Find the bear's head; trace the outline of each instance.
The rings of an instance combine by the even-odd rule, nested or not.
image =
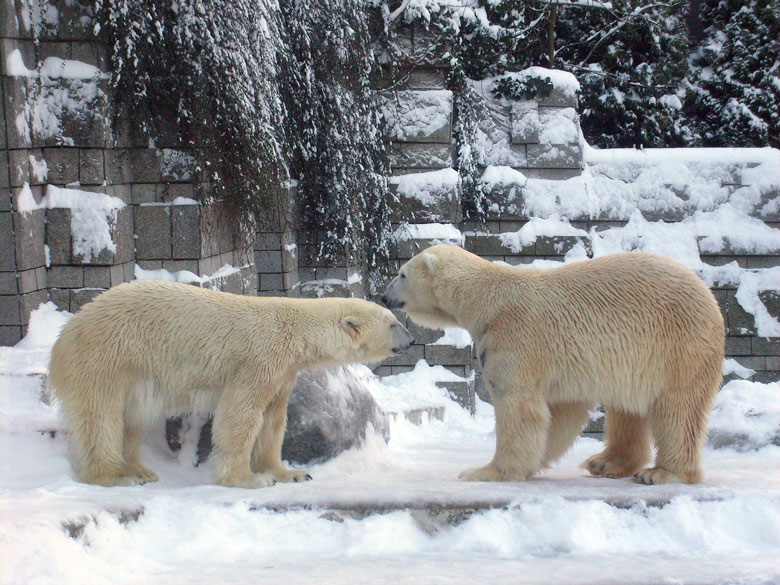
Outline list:
[[[406,352],[414,342],[414,338],[396,318],[392,312],[374,303],[358,299],[339,299],[341,308],[339,325],[347,339],[344,350],[343,361],[355,361],[365,363],[378,362],[393,355]]]
[[[438,329],[460,326],[455,318],[444,310],[440,301],[443,286],[438,277],[443,267],[450,263],[451,257],[462,250],[458,247],[447,245],[436,245],[421,252],[412,258],[401,267],[396,278],[391,282],[382,298],[382,302],[390,309],[401,309],[407,313],[414,322],[427,327]]]

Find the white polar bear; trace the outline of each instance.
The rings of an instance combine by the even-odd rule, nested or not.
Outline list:
[[[360,299],[301,299],[245,297],[177,283],[142,281],[113,287],[86,305],[65,325],[52,350],[49,379],[69,426],[79,480],[108,486],[140,484],[158,477],[139,462],[140,439],[144,425],[157,414],[183,413],[194,409],[214,412],[213,432],[217,461],[217,484],[253,488],[311,478],[305,470],[289,470],[281,463],[281,449],[286,424],[288,400],[299,370],[319,365],[378,361],[409,348],[413,338],[387,309]]]
[[[588,420],[588,410],[599,401],[606,409],[606,449],[583,464],[594,476],[619,477],[634,475],[642,483],[697,482],[701,479],[700,452],[706,432],[706,419],[721,381],[724,352],[724,324],[717,302],[706,284],[685,266],[663,257],[644,253],[617,254],[545,270],[497,265],[454,246],[440,245],[425,250],[403,265],[382,299],[388,307],[404,309],[413,321],[429,327],[461,326],[470,332],[495,407],[497,443],[495,456],[489,465],[464,472],[461,479],[492,481],[523,480],[563,456]],[[641,469],[651,459],[651,434],[657,450],[654,468]]]

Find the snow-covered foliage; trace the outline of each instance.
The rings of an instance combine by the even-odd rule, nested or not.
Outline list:
[[[396,53],[405,62],[438,61],[453,69],[453,81],[463,75],[475,81],[539,65],[574,72],[582,84],[582,127],[589,142],[600,147],[721,146],[750,146],[777,145],[780,116],[780,61],[775,40],[780,32],[780,0],[702,0],[693,4],[682,0],[649,3],[638,0],[625,0],[584,2],[503,0],[407,0],[382,3],[388,29],[411,22],[430,33],[436,47],[428,51],[409,51],[402,45]],[[496,84],[502,95],[524,100],[549,90],[543,78],[522,82],[505,78]]]
[[[122,0],[117,2],[99,1],[101,27],[110,42],[116,91],[136,120],[143,120],[151,135],[184,142],[198,157],[199,169],[212,191],[202,194],[225,202],[249,228],[256,223],[275,230],[287,220],[286,178],[297,179],[298,197],[305,230],[318,232],[319,254],[326,258],[343,260],[372,270],[386,263],[389,229],[387,169],[380,115],[370,83],[376,63],[369,36],[370,17],[376,12],[357,0],[304,3],[291,0],[165,0]]]
[[[200,170],[213,189],[213,196],[224,202],[249,226],[253,213],[259,221],[275,210],[281,187],[287,173],[284,157],[284,109],[278,91],[280,73],[278,59],[283,39],[278,18],[278,6],[274,0],[229,2],[201,0],[165,1],[135,0],[99,1],[99,30],[105,34],[111,48],[112,69],[117,96],[126,110],[153,138],[167,133],[166,139],[179,141],[199,154]]]
[[[385,148],[379,95],[371,89],[371,81],[377,62],[370,36],[371,14],[364,3],[358,0],[329,0],[313,3],[284,0],[280,4],[286,40],[280,57],[284,68],[280,81],[280,93],[286,107],[285,121],[289,132],[288,151],[293,175],[297,178],[304,228],[319,235],[317,255],[339,264],[345,263],[380,272],[388,264],[389,206],[390,196],[386,180],[389,170]]]
[[[780,0],[706,0],[698,3],[699,13],[695,16],[705,28],[703,37],[696,43],[692,63],[692,92],[687,105],[697,122],[698,140],[705,145],[758,146],[768,144],[780,148],[780,52],[776,42],[780,34]]]

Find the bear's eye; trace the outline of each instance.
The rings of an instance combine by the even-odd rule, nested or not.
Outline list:
[[[400,277],[403,279],[407,278],[406,277],[406,275],[402,273],[401,272]]]

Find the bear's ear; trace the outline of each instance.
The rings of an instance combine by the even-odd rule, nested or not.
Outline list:
[[[422,253],[422,259],[427,267],[430,274],[434,274],[435,273],[439,263],[439,259],[435,255],[428,253]]]
[[[341,320],[341,325],[344,330],[351,335],[357,334],[359,331],[359,325],[358,320],[354,317],[346,317]]]

